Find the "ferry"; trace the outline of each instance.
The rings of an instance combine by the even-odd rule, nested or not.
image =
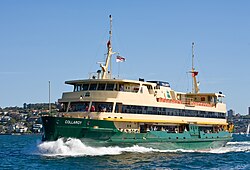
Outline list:
[[[202,93],[200,92],[197,80],[198,71],[195,70],[193,65],[191,71],[193,82],[193,88],[192,92],[178,92],[172,89],[167,81],[151,80],[146,82],[144,79],[134,80],[112,78],[110,67],[111,57],[118,53],[113,52],[112,45],[112,17],[110,16],[110,24],[109,39],[107,45],[107,53],[105,63],[100,63],[100,69],[94,75],[90,75],[88,79],[67,81],[65,83],[73,87],[73,91],[63,93],[62,98],[58,100],[61,107],[60,111],[57,115],[43,116],[42,119],[44,133],[42,139],[44,141],[54,141],[60,138],[66,139],[75,138],[86,141],[116,145],[127,144],[135,144],[139,145],[148,144],[152,146],[156,146],[160,145],[166,148],[195,149],[205,149],[221,147],[232,139],[233,125],[228,123],[226,117],[226,105],[223,101],[225,95],[221,93]],[[125,61],[125,57],[116,56],[117,61]],[[194,53],[192,53],[192,63],[193,63]]]

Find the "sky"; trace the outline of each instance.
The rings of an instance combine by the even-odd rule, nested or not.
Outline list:
[[[187,73],[191,68],[192,42],[195,42],[194,59],[195,68],[199,71],[200,92],[223,92],[226,96],[227,109],[234,109],[235,113],[248,114],[248,108],[250,104],[250,68],[250,1],[216,0],[204,1],[192,0],[188,1],[182,0],[171,1],[167,0],[139,0],[135,1],[99,0],[88,1],[82,0],[56,0],[52,1],[46,0],[41,1],[25,0],[0,0],[0,107],[15,106],[23,106],[23,103],[47,103],[49,97],[48,86],[51,81],[51,101],[55,102],[62,97],[62,92],[72,91],[72,87],[63,83],[67,80],[84,79],[89,78],[89,73],[98,71],[99,65],[95,62],[104,61],[109,28],[109,14],[113,16],[113,37],[112,42],[113,50],[126,58],[126,62],[119,64],[115,63],[115,56],[112,60],[112,71],[114,76],[118,76],[118,71],[120,78],[137,80],[141,78],[148,80],[157,80],[168,81],[174,90],[182,92],[190,92],[192,88],[191,75]]]

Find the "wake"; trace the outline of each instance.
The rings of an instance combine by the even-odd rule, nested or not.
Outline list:
[[[155,151],[153,150],[155,149],[142,147],[135,145],[131,147],[127,147],[123,148],[118,146],[111,147],[113,146],[107,147],[96,147],[88,146],[78,139],[72,139],[68,140],[65,142],[61,139],[56,140],[58,141],[46,142],[42,143],[38,145],[39,150],[43,155],[48,156],[92,156],[113,155],[118,155],[124,152],[137,152],[142,153]]]
[[[210,150],[209,153],[221,153],[236,152],[250,152],[250,141],[243,141],[241,142],[228,142],[226,146],[224,147],[213,149]]]
[[[228,142],[226,146],[224,147],[214,149],[204,150],[186,150],[182,149],[170,150],[162,150],[144,147],[136,145],[129,147],[112,146],[104,147],[96,147],[88,146],[80,140],[78,139],[70,139],[66,141],[61,140],[63,139],[59,139],[56,141],[48,142],[44,142],[38,145],[39,153],[44,156],[49,156],[54,157],[58,156],[69,157],[92,156],[113,155],[119,155],[126,152],[135,153],[159,152],[164,153],[188,152],[188,153],[192,152],[205,153],[212,153],[219,154],[231,152],[250,152],[250,141],[238,142]]]

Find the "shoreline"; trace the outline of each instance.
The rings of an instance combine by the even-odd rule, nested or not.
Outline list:
[[[15,136],[24,135],[42,135],[42,133],[0,133],[0,137],[2,135],[11,135]]]

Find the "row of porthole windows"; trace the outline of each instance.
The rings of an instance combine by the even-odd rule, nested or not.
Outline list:
[[[171,139],[186,139],[186,137],[182,137],[183,138],[175,137],[175,138],[172,138],[170,137],[168,138],[170,141]],[[124,140],[127,139],[126,137],[122,138]],[[216,136],[216,138],[219,138],[219,136]],[[137,138],[134,137],[133,139],[135,139],[136,140]],[[146,138],[142,138],[142,139],[146,139]],[[214,138],[213,136],[211,138]],[[208,138],[208,137],[205,137]],[[129,139],[129,138],[128,139]]]
[[[182,137],[182,138],[177,137],[173,138],[169,137],[168,139],[186,139],[186,137]],[[129,138],[123,137],[122,139],[124,140],[125,139],[131,139]],[[139,138],[134,137],[133,139],[135,139],[135,140]],[[145,139],[147,138],[143,138],[141,139]]]

